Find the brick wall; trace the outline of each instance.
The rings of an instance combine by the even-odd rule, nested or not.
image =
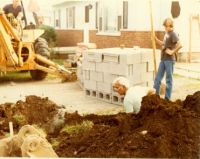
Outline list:
[[[83,30],[56,30],[57,38],[57,47],[72,46],[76,46],[77,44],[78,43],[83,41]]]
[[[152,44],[151,43],[151,33],[148,31],[123,31],[121,32],[121,36],[112,36],[100,35],[96,35],[97,31],[95,30],[91,30],[89,36],[90,42],[95,43],[96,43],[98,48],[105,48],[118,47],[122,44],[124,44],[126,48],[127,47],[139,46],[145,48],[151,48]],[[56,31],[57,35],[57,46],[76,46],[77,43],[83,41],[83,31],[81,30],[58,30]],[[164,32],[156,32],[156,34],[159,39],[163,39]]]

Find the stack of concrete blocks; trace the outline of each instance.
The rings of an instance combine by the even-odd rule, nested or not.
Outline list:
[[[96,44],[94,43],[78,43],[77,46],[76,51],[76,55],[82,55],[88,51],[90,49],[96,49]],[[78,85],[82,88],[84,88],[83,74],[82,67],[82,63],[78,63],[77,68],[77,81]]]
[[[154,78],[153,63],[153,56],[152,49],[140,49],[126,48],[122,49],[118,48],[112,48],[110,49],[99,49],[89,50],[83,54],[82,73],[82,78],[84,85],[84,89],[86,96],[94,97],[107,102],[119,105],[123,105],[124,96],[121,96],[112,89],[112,83],[114,79],[121,76],[125,77],[130,80],[131,86],[137,85],[146,86],[152,86]],[[159,61],[158,57],[157,58]]]

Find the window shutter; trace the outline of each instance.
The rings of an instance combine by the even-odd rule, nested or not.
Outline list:
[[[85,6],[85,23],[88,23],[89,21],[89,6]]]
[[[69,10],[70,9],[66,8],[66,28],[69,28]]]
[[[173,18],[177,18],[180,14],[181,9],[180,6],[179,2],[177,1],[173,1],[171,5],[171,13]]]
[[[61,28],[61,10],[58,11],[59,16],[58,23],[59,28]]]
[[[118,30],[119,32],[122,26],[121,23],[122,25],[122,17],[120,16],[118,16]]]
[[[76,21],[75,16],[75,7],[73,7],[73,16],[72,14],[73,18],[73,28],[75,28],[75,19]]]
[[[98,11],[98,3],[97,1],[95,5],[96,11],[96,21],[95,26],[96,24],[96,29],[98,29],[98,16],[99,18]]]
[[[101,16],[99,19],[99,30],[102,31],[102,27],[104,26],[102,26],[103,18]]]
[[[126,29],[128,28],[128,1],[124,1],[123,4],[123,28]]]

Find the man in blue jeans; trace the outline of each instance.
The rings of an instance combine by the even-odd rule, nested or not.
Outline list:
[[[154,87],[156,90],[156,94],[159,95],[160,93],[160,88],[161,82],[165,73],[166,73],[166,87],[165,98],[166,100],[170,100],[171,99],[171,95],[173,82],[173,73],[175,61],[175,55],[182,46],[181,45],[179,41],[179,39],[177,35],[173,30],[173,20],[170,18],[166,18],[168,19],[165,19],[163,24],[165,28],[165,34],[163,42],[156,37],[155,38],[156,43],[162,46],[161,55],[161,61],[159,65],[158,71],[154,82]]]

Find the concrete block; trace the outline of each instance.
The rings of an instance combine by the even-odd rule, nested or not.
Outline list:
[[[154,62],[152,61],[150,61],[146,63],[147,65],[147,72],[155,71],[154,70]],[[157,60],[156,63],[157,71],[160,63],[160,60]]]
[[[84,79],[83,80],[83,76],[78,76],[77,79],[78,80],[82,83],[83,83]]]
[[[87,61],[84,59],[82,63],[82,69],[84,70],[88,70],[95,71],[96,69],[96,63],[95,62],[91,62]]]
[[[111,73],[111,68],[109,67],[111,67],[110,63],[96,63],[96,71],[98,72]]]
[[[88,70],[83,70],[83,80],[90,80],[90,71]]]
[[[141,78],[142,76],[142,82],[151,81],[155,80],[154,79],[154,72],[153,71],[151,72],[142,73]]]
[[[87,89],[84,90],[86,96],[89,97],[97,98],[97,94],[98,96],[97,91],[88,89]]]
[[[118,105],[123,106],[124,96],[122,96],[117,93],[113,92],[112,95],[112,103]]]
[[[150,61],[146,63],[147,65],[147,72],[151,72],[154,71],[154,65],[153,60],[151,63]]]
[[[149,62],[153,61],[154,57],[153,59],[153,50],[151,49],[141,49],[141,62],[147,62],[151,61]],[[161,50],[157,49],[156,50],[156,61],[157,59],[159,63],[161,55]]]
[[[137,84],[142,83],[142,73],[138,72],[135,72],[134,75],[125,77],[130,81],[131,86],[133,86]]]
[[[77,76],[79,76],[83,75],[83,72],[82,67],[78,67],[77,70]]]
[[[141,62],[151,62],[152,61],[153,63],[153,51],[150,52],[150,51],[146,52],[141,52]]]
[[[133,86],[138,86],[147,87],[148,85],[148,83],[147,82],[144,82],[140,83]]]
[[[104,73],[103,77],[103,81],[108,83],[112,83],[118,76],[119,78],[119,75],[108,73]]]
[[[116,64],[112,63],[114,64],[110,64],[110,70],[112,74],[115,74],[123,76],[132,76],[137,72],[141,72],[139,73],[146,72],[146,63],[134,64],[124,65],[120,64]]]
[[[101,82],[97,82],[97,89],[99,92],[110,93],[111,93],[112,89],[112,84],[110,83]]]
[[[77,81],[77,85],[82,89],[84,89],[84,85],[83,82],[78,79]]]
[[[119,63],[119,54],[113,52],[111,53],[103,53],[103,62],[108,62]]]
[[[131,68],[133,66],[129,65],[124,65],[112,63],[111,65],[110,63],[110,72],[108,73],[116,74],[122,76],[128,76]]]
[[[112,97],[111,93],[98,92],[98,94],[97,98],[100,100],[110,103],[112,102]]]
[[[148,87],[152,87],[152,89],[154,85],[154,81],[147,81],[147,85]]]
[[[84,60],[91,62],[102,62],[103,59],[103,55],[100,49],[98,50],[87,50],[84,54],[83,52],[83,56]]]
[[[99,82],[103,82],[104,81],[103,76],[103,72],[90,71],[90,80],[98,81]]]
[[[88,80],[84,80],[83,84],[84,82],[84,88],[87,89],[93,90],[97,90],[97,82],[95,81]]]
[[[123,65],[126,64],[132,64],[141,63],[141,54],[138,52],[134,53],[132,53],[120,54],[120,59],[119,57],[120,62],[119,63]]]

